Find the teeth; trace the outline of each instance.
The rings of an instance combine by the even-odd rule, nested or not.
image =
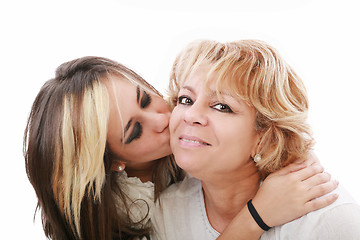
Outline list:
[[[203,144],[198,141],[186,139],[183,138],[182,140],[186,142],[192,143]]]
[[[182,138],[182,140],[186,142],[200,144],[205,145],[209,145],[209,144],[202,142],[198,142],[200,141],[193,140]]]

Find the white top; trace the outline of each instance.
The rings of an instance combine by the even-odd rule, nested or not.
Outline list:
[[[145,219],[143,223],[150,224],[150,217],[154,208],[154,184],[150,181],[143,183],[139,178],[135,177],[128,177],[125,171],[124,173],[118,176],[117,182],[121,188],[128,197],[127,199],[127,203],[130,207],[130,216],[133,221],[136,222],[140,221],[141,219]],[[119,200],[116,204],[116,207],[120,216],[123,214],[124,209],[123,202]]]
[[[164,191],[160,197],[161,203],[161,208],[157,207],[153,213],[152,222],[156,232],[157,239],[169,239],[174,240],[178,239],[185,240],[187,239],[206,240],[216,239],[220,234],[211,226],[208,220],[205,207],[201,183],[198,179],[187,177],[182,183],[174,184]],[[342,186],[339,186],[334,192],[340,193],[337,201],[329,206],[319,210],[310,213],[298,219],[286,224],[275,227],[266,232],[262,235],[261,240],[274,239],[283,240],[287,239],[296,240],[313,240],[324,239],[329,240],[339,239],[343,240],[360,239],[360,208]]]

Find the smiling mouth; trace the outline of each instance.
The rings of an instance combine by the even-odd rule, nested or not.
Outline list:
[[[198,144],[207,146],[211,146],[210,144],[202,141],[195,140],[184,138],[180,138],[181,141],[194,144]]]

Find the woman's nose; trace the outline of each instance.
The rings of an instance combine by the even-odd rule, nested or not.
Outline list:
[[[156,132],[157,133],[161,133],[169,126],[170,112],[147,112],[145,115],[146,126],[147,125],[148,125],[152,131]]]
[[[206,126],[208,122],[206,112],[206,107],[201,105],[200,103],[195,102],[195,103],[187,108],[184,114],[184,121],[188,124],[193,125]]]

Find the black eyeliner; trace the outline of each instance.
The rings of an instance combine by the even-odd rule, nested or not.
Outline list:
[[[179,97],[178,98],[178,102],[176,103],[183,105],[189,105],[193,103],[192,99],[188,96],[187,95],[183,95]],[[182,101],[184,98],[187,102],[186,103],[182,103]]]
[[[151,96],[145,91],[143,91],[143,96],[142,96],[140,104],[141,108],[146,108],[151,102]]]
[[[138,122],[137,121],[134,125],[133,129],[130,135],[126,141],[125,144],[129,144],[130,143],[134,140],[140,138],[140,137],[142,133],[142,127],[140,123]]]
[[[227,113],[234,113],[230,106],[227,104],[222,103],[218,103],[216,104],[215,104],[211,107],[214,107],[220,104],[222,106],[226,108],[224,109],[216,109],[216,108],[214,109],[220,112]]]

